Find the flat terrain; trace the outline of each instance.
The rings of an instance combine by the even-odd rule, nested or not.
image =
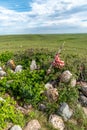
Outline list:
[[[39,35],[12,35],[0,36],[0,53],[4,51],[14,51],[12,52],[18,51],[22,51],[29,48],[47,48],[51,50],[58,50],[58,49],[64,42],[64,51],[62,52],[67,53],[65,52],[70,53],[83,54],[87,55],[87,34],[49,34],[41,35],[37,34]]]

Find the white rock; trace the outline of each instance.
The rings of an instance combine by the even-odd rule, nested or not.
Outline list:
[[[0,69],[1,72],[3,70],[1,66]]]
[[[54,114],[51,114],[49,118],[49,122],[51,123],[53,127],[59,130],[64,130],[65,126],[63,121],[61,117]]]
[[[71,72],[68,70],[64,71],[61,75],[60,80],[61,82],[65,82],[65,83],[69,82],[72,76]]]
[[[25,130],[40,130],[41,129],[41,125],[39,124],[38,120],[34,119],[35,120],[32,120],[28,123],[24,129]]]
[[[0,101],[6,101],[1,97],[0,97]]]
[[[6,72],[2,70],[0,72],[0,77],[2,77],[6,76]]]
[[[15,125],[9,130],[22,130],[22,129],[19,125]]]
[[[17,65],[15,69],[15,72],[21,72],[23,67],[21,66],[23,65]]]
[[[36,69],[37,69],[36,61],[34,60],[32,60],[30,67],[31,72],[32,71]]]
[[[76,79],[74,78],[72,78],[70,84],[73,88],[74,87],[76,86]]]
[[[45,83],[45,88],[48,89],[49,89],[53,88],[52,84],[48,83],[46,85]]]

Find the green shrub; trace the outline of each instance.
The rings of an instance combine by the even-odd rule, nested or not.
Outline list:
[[[13,100],[9,97],[8,96],[5,100],[4,98],[4,101],[0,101],[0,130],[1,130],[6,127],[8,123],[18,124],[22,126],[24,125],[24,117],[20,111],[15,108],[15,101]]]

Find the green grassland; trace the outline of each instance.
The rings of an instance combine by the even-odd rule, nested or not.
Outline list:
[[[58,50],[58,49],[65,41],[64,48],[64,54],[65,52],[69,53],[84,54],[86,55],[87,53],[87,34],[50,34],[46,35],[48,34],[41,35],[37,34],[39,35],[12,35],[0,36],[0,52],[7,51],[11,51],[15,52],[16,51],[22,51],[29,48],[47,48],[51,50]]]

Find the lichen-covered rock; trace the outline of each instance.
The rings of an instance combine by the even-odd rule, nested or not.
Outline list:
[[[59,109],[58,109],[57,113],[63,117],[65,121],[66,121],[71,118],[71,117],[73,113],[73,111],[69,108],[68,104],[64,102],[64,103],[61,104]]]
[[[32,60],[30,67],[31,72],[32,71],[36,69],[37,69],[36,61],[34,60]]]
[[[57,88],[52,88],[54,87],[50,84],[46,84],[45,87],[46,89],[45,94],[48,100],[48,101],[52,102],[56,102],[57,101],[59,96]]]
[[[11,130],[22,130],[22,129],[19,125],[15,125],[11,128],[9,129]]]
[[[69,82],[72,76],[71,72],[68,70],[64,71],[61,75],[60,80],[61,82],[65,82],[65,83]]]
[[[41,128],[41,126],[39,122],[37,121],[39,120],[33,119],[35,120],[31,120],[25,127],[24,130],[40,130]]]
[[[17,65],[15,69],[15,72],[21,72],[23,67],[21,66],[23,65]]]
[[[61,117],[57,115],[53,114],[51,114],[49,118],[49,122],[51,123],[53,127],[59,130],[64,130],[65,126],[63,121]]]

